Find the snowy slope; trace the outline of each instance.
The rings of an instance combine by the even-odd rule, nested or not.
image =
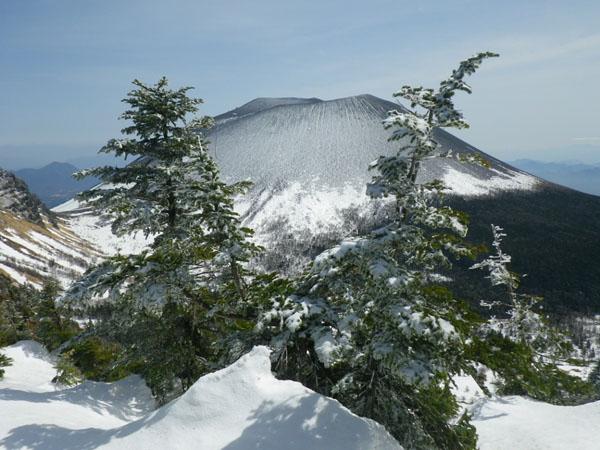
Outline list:
[[[557,406],[518,396],[501,397],[497,396],[487,397],[472,377],[468,376],[454,377],[455,386],[453,390],[460,403],[472,415],[472,423],[476,427],[479,438],[478,448],[482,450],[591,450],[599,448],[600,438],[600,401],[577,406]],[[495,391],[494,379],[490,380],[491,373],[486,370],[488,379],[486,386],[491,392]]]
[[[53,277],[66,286],[81,275],[93,261],[100,257],[100,253],[88,242],[84,240],[78,235],[60,218],[55,226],[48,222],[44,216],[43,225],[35,224],[7,212],[0,210],[0,271],[7,275],[19,284],[29,283],[38,287],[42,285],[45,278]]]
[[[64,220],[75,234],[95,246],[96,251],[100,252],[102,256],[110,256],[118,254],[133,254],[138,253],[146,247],[149,241],[141,234],[130,236],[117,236],[112,233],[111,228],[111,222],[105,218],[96,215],[75,199],[72,199],[52,209],[52,211]]]
[[[154,412],[142,416],[152,405],[147,390],[135,376],[116,383],[85,383],[75,388],[54,391],[48,380],[54,375],[50,357],[34,342],[22,342],[2,350],[14,359],[14,365],[7,368],[6,379],[0,383],[0,448],[53,449],[67,450],[100,448],[113,449],[201,449],[205,450],[258,448],[266,450],[320,450],[392,450],[401,448],[381,426],[372,421],[357,417],[335,401],[319,395],[295,382],[276,380],[271,373],[268,349],[259,346],[229,367],[201,378],[186,394]]]
[[[535,401],[527,398],[513,396],[482,400],[472,411],[474,424],[480,437],[479,446],[481,450],[512,450],[516,449],[539,450],[591,450],[598,449],[600,445],[600,401],[578,406],[558,406]]]
[[[29,283],[35,286],[41,286],[46,278],[53,277],[59,280],[63,285],[67,285],[82,274],[93,260],[100,255],[88,242],[82,239],[69,228],[65,221],[55,216],[29,191],[25,183],[10,173],[0,169],[0,272],[20,284]]]
[[[389,110],[403,108],[399,105],[368,94],[326,101],[306,98],[306,103],[293,102],[288,104],[282,99],[273,99],[268,103],[253,101],[239,109],[246,108],[251,111],[237,118],[231,118],[228,113],[216,117],[216,125],[209,133],[210,147],[225,176],[233,180],[250,179],[260,188],[298,182],[305,184],[339,187],[349,183],[362,191],[370,176],[367,168],[369,163],[381,155],[394,153],[398,147],[398,142],[387,142],[392,131],[383,129],[382,122]],[[486,193],[492,193],[503,190],[530,189],[536,185],[537,179],[485,154],[443,130],[436,130],[436,138],[444,150],[452,150],[455,158],[439,158],[428,161],[422,170],[426,179],[440,178],[445,179],[448,171],[460,171],[481,182],[494,180]],[[475,166],[464,166],[456,161],[457,154],[476,153],[483,155],[491,164],[490,170]],[[461,188],[462,181],[453,182],[453,177],[448,178],[450,187]],[[527,180],[514,183],[513,179],[527,177]]]
[[[380,425],[354,415],[334,400],[318,395],[296,382],[276,380],[271,374],[268,350],[260,346],[227,368],[201,378],[186,394],[165,406],[153,411],[154,403],[141,379],[133,377],[114,383],[86,382],[74,388],[57,389],[50,381],[55,374],[52,357],[36,342],[23,341],[1,350],[14,360],[0,384],[0,449],[76,450],[85,449],[216,449],[310,450],[392,450],[401,448]],[[479,436],[479,447],[483,450],[564,450],[596,450],[600,441],[600,401],[578,406],[556,406],[517,396],[486,398],[471,378],[463,377],[458,380],[458,395],[469,409]]]
[[[61,389],[52,384],[51,380],[56,374],[53,364],[54,360],[39,343],[31,341],[22,341],[1,351],[13,359],[13,365],[6,368],[5,378],[0,381],[0,448],[13,449],[73,449],[96,448],[86,437],[91,435],[91,427],[101,433],[128,423],[150,412],[154,406],[150,391],[139,377],[133,376],[115,383],[105,383],[87,382],[72,388]],[[76,430],[80,430],[81,435],[75,436]]]

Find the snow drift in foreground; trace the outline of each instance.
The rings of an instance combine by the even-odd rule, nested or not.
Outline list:
[[[472,417],[472,423],[476,427],[479,438],[478,446],[479,450],[513,450],[517,449],[536,450],[587,450],[598,449],[600,441],[600,401],[577,406],[559,406],[537,401],[526,397],[514,396],[501,397],[497,396],[487,397],[471,376],[454,377],[455,386],[454,392],[461,404],[468,410]],[[495,390],[493,375],[488,372],[486,386],[491,392]]]
[[[7,367],[4,379],[0,381],[0,448],[13,449],[84,449],[95,448],[105,441],[96,438],[110,435],[110,430],[125,425],[150,413],[154,408],[154,403],[149,390],[141,378],[133,376],[115,383],[100,383],[87,381],[76,387],[62,389],[50,382],[55,375],[54,360],[40,344],[30,341],[22,341],[12,346],[3,348],[2,352],[14,360],[12,366]]]
[[[473,418],[479,437],[479,449],[484,450],[512,450],[517,449],[540,450],[590,450],[600,448],[600,401],[577,406],[557,406],[517,396],[481,400],[472,410]]]
[[[14,360],[0,384],[0,448],[52,450],[109,449],[215,449],[312,450],[391,450],[402,449],[380,424],[356,416],[336,401],[320,395],[295,382],[276,380],[271,373],[268,348],[258,346],[231,366],[202,378],[183,396],[156,411],[148,388],[139,377],[133,376],[115,383],[86,382],[74,388],[59,389],[49,381],[54,377],[53,359],[37,342],[23,341],[1,350]],[[487,398],[470,377],[458,377],[456,394],[472,415],[479,437],[479,448],[483,450],[526,449],[597,449],[600,441],[600,401],[578,406],[556,406],[517,396]]]
[[[10,449],[138,449],[261,449],[393,450],[401,448],[382,426],[370,420],[357,417],[336,401],[320,395],[295,382],[276,380],[270,372],[269,350],[258,346],[231,366],[202,378],[183,396],[153,412],[147,413],[152,403],[148,391],[139,378],[134,377],[115,383],[100,383],[86,382],[75,388],[56,390],[49,381],[55,374],[50,357],[37,343],[21,342],[2,351],[15,360],[0,385],[0,447]]]

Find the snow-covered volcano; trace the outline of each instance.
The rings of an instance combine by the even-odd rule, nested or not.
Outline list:
[[[230,112],[216,117],[216,125],[209,133],[210,147],[225,176],[233,180],[251,179],[259,189],[287,184],[299,183],[308,186],[342,187],[350,183],[362,192],[369,178],[368,165],[379,156],[394,153],[400,144],[388,141],[391,132],[383,128],[382,121],[390,110],[404,108],[399,105],[368,94],[327,101],[316,99],[256,99],[239,108],[244,114]],[[423,177],[441,179],[459,195],[479,195],[513,189],[532,189],[539,183],[537,179],[480,151],[443,130],[436,130],[436,139],[445,150],[452,150],[454,157],[432,159],[422,169]],[[475,152],[491,163],[489,170],[475,165],[463,165],[458,160],[458,155]]]
[[[366,196],[365,186],[370,177],[368,164],[381,155],[390,154],[397,150],[398,143],[388,141],[390,131],[383,129],[382,122],[389,110],[403,108],[397,104],[369,95],[351,97],[327,101],[314,98],[258,98],[240,107],[216,117],[216,125],[208,133],[209,147],[227,181],[252,180],[254,187],[248,195],[240,200],[238,206],[247,225],[255,229],[259,241],[268,247],[282,238],[287,241],[290,235],[302,241],[313,236],[325,236],[335,239],[356,230],[348,230],[349,220],[356,226],[356,213],[363,219],[370,216],[378,206]],[[428,160],[421,171],[427,179],[443,179],[455,194],[470,196],[488,195],[507,190],[533,190],[541,181],[483,153],[444,131],[438,129],[435,136],[445,150],[452,150],[452,157]],[[102,247],[110,251],[123,250],[123,245],[108,236],[107,229],[90,223],[90,218],[82,214],[76,201],[58,207],[53,211],[70,214],[74,228],[87,238],[103,242]],[[478,153],[491,163],[489,170],[477,165],[465,165],[458,161],[460,154]]]
[[[383,128],[382,121],[390,110],[404,108],[400,105],[369,95],[361,95],[333,100],[287,98],[254,100],[233,111],[216,117],[216,126],[209,132],[210,150],[228,181],[251,180],[255,185],[249,195],[240,201],[239,207],[248,225],[255,229],[258,240],[268,248],[277,249],[279,256],[285,255],[286,261],[275,257],[274,265],[300,266],[307,258],[289,261],[289,248],[303,254],[311,254],[305,244],[307,240],[317,247],[368,227],[368,223],[380,206],[367,197],[365,187],[371,176],[368,170],[369,163],[381,156],[396,153],[400,143],[388,141],[391,131]],[[421,175],[425,180],[440,179],[457,195],[470,197],[487,196],[507,191],[536,189],[544,182],[482,152],[443,130],[436,130],[436,138],[445,151],[451,151],[451,157],[429,159],[422,168]],[[475,164],[463,164],[458,159],[466,154],[476,154],[491,163],[489,169]]]
[[[349,235],[366,231],[376,219],[382,206],[366,197],[365,185],[370,178],[368,164],[380,156],[396,152],[399,143],[387,141],[392,131],[383,128],[382,120],[390,109],[402,109],[401,105],[368,95],[325,101],[315,98],[259,98],[231,111],[216,117],[216,125],[208,132],[209,148],[228,182],[249,179],[254,182],[254,187],[248,195],[240,199],[237,206],[246,224],[256,231],[256,239],[269,250],[265,263],[272,269],[295,271],[319,251]],[[547,303],[563,309],[600,307],[600,266],[596,262],[600,249],[600,198],[584,194],[549,183],[500,161],[442,130],[436,130],[436,138],[445,150],[452,150],[451,157],[431,159],[425,163],[421,174],[427,179],[440,178],[451,190],[450,203],[471,215],[471,239],[477,244],[490,242],[489,223],[503,226],[509,234],[505,247],[513,256],[516,270],[530,275],[524,281],[524,288],[546,298]],[[82,210],[76,201],[70,201],[54,210],[67,219],[76,233],[94,242],[106,253],[134,251],[144,246],[143,237],[114,240],[107,225]],[[474,273],[464,284],[473,287],[473,301],[477,302],[487,288],[483,279]],[[490,163],[489,168],[459,162],[459,155],[478,154]],[[557,265],[562,267],[560,273],[552,275],[548,268]],[[461,292],[467,299],[472,294]]]

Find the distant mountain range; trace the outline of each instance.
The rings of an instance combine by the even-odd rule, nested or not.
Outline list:
[[[600,195],[600,164],[586,164],[575,161],[571,162],[545,162],[527,159],[520,159],[511,162],[514,166],[531,173],[546,180],[583,192],[596,195]],[[598,157],[600,160],[600,153]]]
[[[26,182],[30,190],[47,206],[51,208],[60,204],[72,198],[80,192],[88,189],[99,183],[96,178],[88,178],[79,181],[73,178],[72,174],[79,169],[70,163],[57,162],[53,162],[39,169],[28,168],[15,171],[15,175]]]

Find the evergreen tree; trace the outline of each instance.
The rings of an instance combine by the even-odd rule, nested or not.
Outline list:
[[[492,224],[493,245],[495,252],[480,262],[471,266],[471,269],[480,269],[488,271],[488,278],[493,286],[503,286],[506,290],[506,302],[482,302],[482,305],[489,308],[500,307],[507,318],[499,319],[494,316],[484,325],[484,332],[497,331],[503,336],[511,340],[528,346],[537,354],[538,358],[547,359],[554,363],[559,359],[567,357],[574,349],[570,340],[556,328],[550,325],[545,317],[536,310],[537,305],[541,302],[542,297],[519,293],[520,275],[508,269],[512,259],[501,247],[503,238],[507,236],[502,228]]]
[[[389,198],[395,205],[386,225],[366,236],[350,239],[318,256],[308,273],[299,281],[293,295],[276,297],[263,314],[259,330],[272,338],[275,366],[280,376],[296,379],[318,391],[336,397],[356,413],[380,421],[407,448],[475,448],[475,433],[466,415],[456,420],[458,406],[450,390],[451,376],[468,367],[463,352],[466,332],[471,326],[468,311],[439,284],[441,270],[450,266],[449,255],[470,255],[470,249],[461,242],[467,231],[466,216],[440,203],[445,186],[438,180],[421,183],[418,176],[422,160],[443,155],[432,133],[435,127],[468,127],[461,114],[453,105],[455,91],[471,92],[463,77],[475,72],[484,59],[495,56],[491,53],[481,53],[463,62],[437,90],[404,86],[396,95],[411,102],[413,110],[391,111],[384,123],[385,128],[395,128],[390,140],[400,141],[398,152],[391,156],[382,156],[370,165],[375,174],[367,189],[368,194],[375,199]],[[476,158],[464,156],[469,163]]]
[[[105,183],[99,188],[82,193],[81,199],[100,212],[112,218],[112,231],[119,235],[142,233],[154,240],[147,250],[135,255],[118,255],[108,259],[85,275],[68,293],[66,298],[75,305],[95,305],[97,314],[104,314],[99,327],[126,349],[125,361],[140,360],[158,397],[164,397],[178,385],[184,389],[210,368],[215,353],[214,342],[223,329],[235,325],[237,318],[242,318],[247,293],[245,263],[260,249],[248,241],[252,231],[243,227],[233,208],[233,198],[250,187],[248,182],[226,184],[220,178],[218,167],[208,153],[203,132],[213,123],[209,117],[189,119],[203,100],[188,97],[189,86],[172,91],[164,77],[153,87],[134,80],[135,87],[123,101],[130,106],[120,117],[130,122],[122,131],[126,138],[110,140],[100,151],[137,159],[125,167],[106,166],[80,172],[78,177],[97,176]],[[98,307],[105,296],[112,300],[111,306]]]
[[[82,382],[83,376],[80,370],[75,365],[72,358],[73,350],[70,350],[62,353],[55,367],[57,371],[57,375],[52,380],[52,382],[61,385],[70,387]]]
[[[21,286],[0,277],[0,346],[13,344],[19,340],[29,339],[38,341],[46,346],[51,351],[57,348],[63,343],[78,333],[79,329],[78,325],[68,317],[68,312],[59,306],[55,302],[59,295],[59,284],[54,280],[48,280],[40,290],[36,289],[30,285]]]
[[[467,353],[471,359],[478,362],[480,369],[485,368],[492,370],[496,375],[497,393],[504,395],[526,395],[539,400],[557,404],[576,404],[596,398],[597,392],[592,383],[585,382],[564,372],[557,366],[557,362],[571,355],[574,349],[571,340],[559,330],[550,324],[548,319],[534,309],[542,298],[518,293],[520,277],[508,268],[512,257],[502,250],[502,240],[506,235],[501,227],[492,225],[493,245],[496,252],[470,268],[487,270],[491,285],[506,288],[505,301],[482,302],[483,306],[502,310],[504,318],[493,316],[482,324],[475,332],[468,346]]]

